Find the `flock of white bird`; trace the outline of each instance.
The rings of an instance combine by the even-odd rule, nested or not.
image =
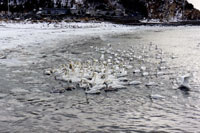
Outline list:
[[[160,76],[166,74],[163,70],[169,69],[166,65],[162,65],[165,63],[162,50],[157,47],[158,46],[151,43],[150,42],[149,47],[150,48],[144,47],[141,53],[141,50],[138,57],[138,51],[135,51],[134,47],[131,47],[127,50],[122,50],[118,49],[116,50],[109,44],[102,48],[91,46],[92,51],[95,51],[96,55],[90,59],[81,62],[79,61],[71,61],[67,64],[61,66],[53,70],[54,75],[58,78],[71,84],[76,84],[79,88],[83,88],[87,94],[98,94],[104,91],[115,91],[119,89],[124,89],[131,85],[135,86],[138,85],[143,84],[148,87],[157,86],[160,84],[158,83],[148,81],[147,83],[143,83],[142,81],[130,79],[130,74],[139,74],[139,75],[147,78],[151,76]],[[144,62],[152,58],[153,58],[157,61],[157,65],[154,72],[147,69]],[[184,77],[181,85],[187,86],[186,83]],[[153,53],[150,51],[154,51],[156,57],[151,57],[150,53]],[[137,70],[134,65],[136,62],[140,64]],[[156,94],[155,98],[159,97]],[[175,56],[170,57],[173,59]],[[188,82],[188,77],[187,80]]]

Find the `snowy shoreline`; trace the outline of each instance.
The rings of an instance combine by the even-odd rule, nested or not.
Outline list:
[[[154,28],[156,27],[145,26],[131,26],[115,24],[104,22],[90,23],[92,22],[86,23],[81,22],[79,23],[74,22],[66,23],[68,22],[50,23],[46,22],[42,23],[20,22],[14,23],[0,21],[0,28],[1,32],[0,39],[0,50],[6,49],[9,48],[15,48],[18,46],[26,47],[29,46],[33,46],[36,44],[40,43],[51,44],[56,41],[61,40],[59,41],[76,38],[75,40],[81,37],[85,37],[111,35],[116,35],[124,33],[129,33],[147,30],[156,29]],[[161,27],[159,26],[155,26],[157,27]]]
[[[41,43],[45,42],[46,43],[50,43],[51,41],[60,40],[68,38],[72,38],[76,36],[83,36],[87,35],[88,36],[96,34],[102,34],[115,32],[119,32],[118,29],[120,29],[120,32],[124,32],[128,30],[133,29],[131,28],[126,26],[118,25],[107,23],[64,23],[66,22],[58,23],[12,23],[0,22],[1,35],[0,36],[0,50],[9,48],[13,48],[19,46],[26,46],[33,45],[36,43]]]

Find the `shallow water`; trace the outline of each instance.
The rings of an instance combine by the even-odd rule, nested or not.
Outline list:
[[[8,59],[1,60],[0,75],[5,75],[0,77],[0,108],[0,132],[93,132],[169,132],[167,133],[176,132],[200,132],[200,103],[199,78],[200,74],[199,69],[199,59],[200,27],[157,27],[144,30],[140,30],[125,34],[95,37],[76,42],[73,45],[65,44],[55,47],[32,50],[26,49],[26,52],[8,52]],[[126,89],[120,90],[116,92],[103,93],[99,95],[88,95],[89,105],[86,101],[86,96],[83,90],[78,89],[59,94],[55,93],[51,93],[53,88],[58,88],[62,87],[63,83],[55,80],[52,76],[43,75],[43,71],[48,68],[55,67],[64,63],[69,59],[78,60],[84,60],[93,56],[98,58],[98,54],[88,47],[91,46],[104,47],[108,43],[112,44],[114,49],[128,50],[132,45],[138,55],[143,55],[142,51],[151,44],[156,45],[163,51],[163,57],[167,62],[163,64],[171,69],[165,71],[172,73],[168,75],[145,77],[134,75],[130,70],[129,78],[140,80],[144,83],[138,86],[131,86]],[[190,83],[193,89],[189,93],[185,93],[179,90],[172,84],[177,78],[187,73],[193,73]],[[147,52],[153,58],[147,58],[143,64],[137,61],[134,62],[134,69],[144,65],[148,68],[149,72],[153,71],[157,61],[154,57],[156,56],[155,50]],[[159,86],[147,87],[144,84],[149,81],[159,82]],[[151,98],[152,94],[162,96],[162,98]],[[24,49],[18,48],[19,51]],[[14,64],[11,60],[15,60]]]

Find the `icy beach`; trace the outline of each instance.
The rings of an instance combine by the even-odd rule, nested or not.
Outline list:
[[[0,132],[162,132],[186,132],[199,131],[199,115],[200,108],[199,101],[200,94],[199,87],[199,77],[200,73],[198,69],[200,65],[198,61],[199,57],[199,27],[185,26],[176,27],[140,26],[132,26],[118,25],[107,23],[67,23],[63,22],[59,23],[10,23],[0,22],[0,28],[1,32],[0,37],[0,111]],[[181,80],[185,75],[189,75],[188,83],[192,90],[188,92],[178,89],[178,87],[184,84]]]
[[[66,22],[60,23],[34,23],[28,22],[14,23],[16,22],[10,23],[0,22],[1,33],[0,38],[1,36],[1,49],[11,48],[21,46],[32,46],[38,43],[42,43],[44,42],[48,43],[52,43],[52,41],[65,39],[72,38],[78,36],[83,36],[87,34],[89,35],[87,36],[94,36],[95,34],[99,35],[109,33],[116,32],[126,32],[127,30],[131,30],[132,28],[125,26],[121,26],[113,24],[107,23],[64,23]],[[121,27],[119,31],[118,30],[119,27]]]

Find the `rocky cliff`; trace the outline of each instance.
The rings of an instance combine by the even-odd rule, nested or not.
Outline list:
[[[156,19],[162,21],[167,21],[190,20],[196,20],[200,18],[200,11],[194,9],[193,5],[189,3],[185,0],[8,0],[0,0],[0,7],[1,15],[10,13],[11,14],[21,13],[22,14],[30,14],[44,15],[42,16],[49,15],[62,15],[66,16],[70,15],[75,16],[100,17],[122,17],[120,18],[126,17],[138,19]]]
[[[186,20],[196,20],[200,18],[200,14],[199,10],[195,9],[193,5],[184,0],[148,0],[148,1],[146,4],[146,5],[148,12],[148,18],[154,19],[158,19],[162,21],[169,21]]]

